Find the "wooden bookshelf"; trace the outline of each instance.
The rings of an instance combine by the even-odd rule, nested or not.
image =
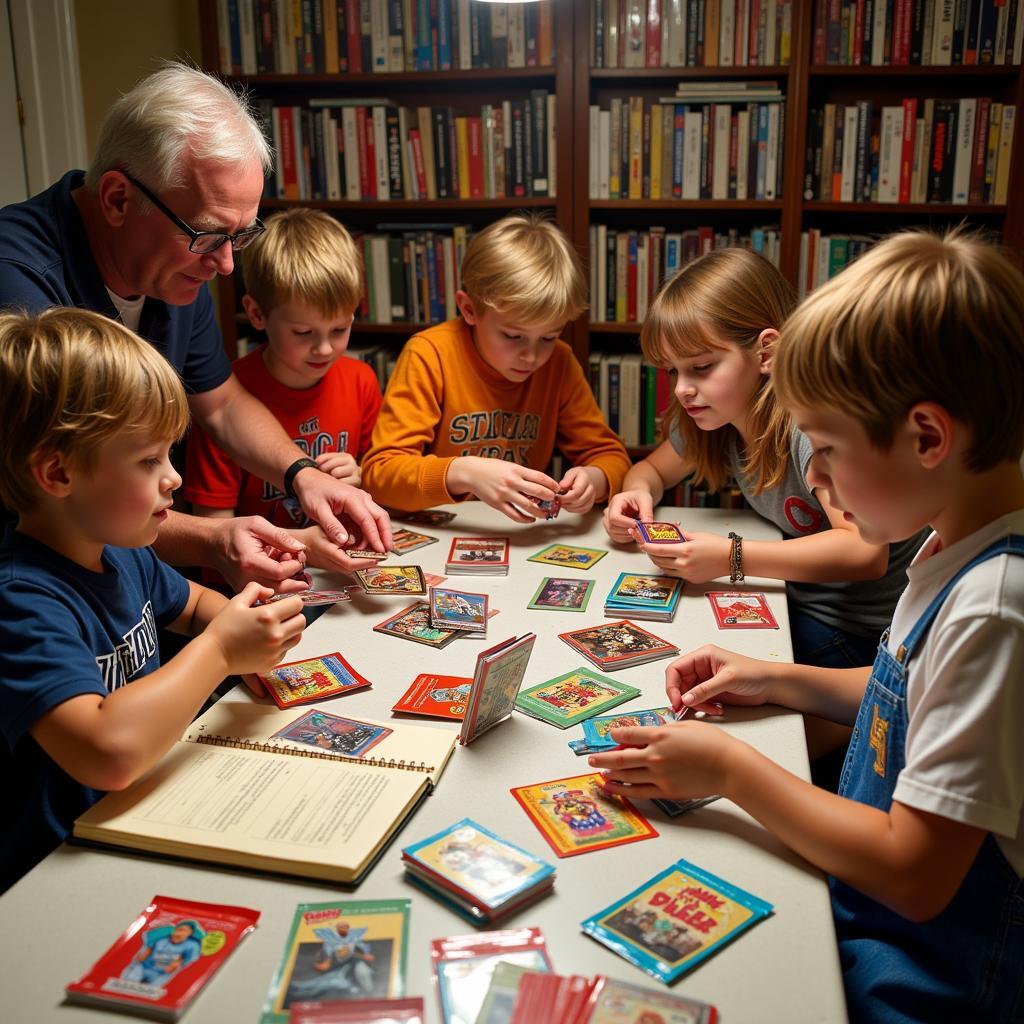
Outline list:
[[[591,22],[594,0],[554,0],[551,10],[555,57],[550,67],[328,74],[254,74],[231,77],[259,97],[298,105],[310,97],[386,96],[403,105],[456,105],[471,92],[473,101],[491,102],[516,91],[544,88],[554,92],[557,121],[557,196],[498,199],[397,200],[370,202],[311,200],[307,204],[330,210],[351,227],[368,231],[379,221],[429,222],[443,217],[479,228],[510,211],[523,208],[549,210],[587,261],[590,223],[600,221],[619,230],[645,230],[657,223],[676,231],[700,225],[746,230],[759,224],[776,223],[780,227],[779,267],[795,284],[800,260],[800,232],[811,229],[878,236],[917,224],[938,226],[966,221],[997,233],[1002,241],[1024,264],[1024,125],[1017,124],[1013,141],[1007,204],[835,202],[803,197],[809,114],[816,104],[870,98],[877,104],[898,104],[902,98],[986,96],[999,103],[1016,105],[1019,123],[1024,117],[1024,75],[1020,65],[920,66],[813,64],[815,3],[792,0],[789,63],[781,66],[591,67]],[[589,197],[589,106],[613,95],[658,97],[682,82],[702,83],[726,80],[778,81],[785,98],[781,196],[763,200],[595,199]],[[592,346],[611,351],[639,335],[639,323],[588,323],[587,315],[567,329],[566,337],[585,368]],[[215,72],[219,66],[216,0],[199,0],[204,65]],[[233,345],[238,305],[234,282],[225,279],[218,292],[226,344]],[[358,333],[373,339],[392,339],[396,345],[422,324],[358,324]],[[269,199],[262,204],[267,212],[293,204],[289,200]]]

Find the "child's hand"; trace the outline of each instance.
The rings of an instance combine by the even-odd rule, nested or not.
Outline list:
[[[619,492],[610,499],[604,514],[604,526],[611,539],[617,543],[632,543],[635,539],[634,531],[636,519],[646,522],[653,521],[654,516],[652,497],[648,492],[641,490]]]
[[[324,472],[329,474],[335,478],[354,487],[359,487],[361,483],[361,470],[354,457],[346,452],[323,452],[316,459],[317,465]]]
[[[666,574],[677,576],[691,582],[705,582],[730,573],[731,542],[728,538],[708,533],[686,533],[686,542],[678,544],[642,544],[643,549],[655,565]]]
[[[688,799],[720,794],[725,788],[730,755],[740,743],[718,727],[703,722],[686,722],[658,727],[623,727],[610,729],[610,737],[625,748],[589,756],[589,765],[604,772],[602,784],[608,792],[640,799],[664,798]]]
[[[606,479],[602,471],[594,467],[580,467],[572,467],[563,477],[558,486],[561,491],[561,508],[570,513],[584,514],[590,510],[603,491],[607,489]]]
[[[314,525],[303,529],[294,531],[294,535],[301,540],[305,546],[307,566],[335,572],[351,572],[358,569],[370,568],[377,564],[376,560],[352,558],[348,553],[348,548],[339,547],[329,538],[319,526]],[[353,548],[358,550],[363,546],[359,534],[350,535]]]
[[[475,457],[468,457],[455,460],[459,465],[459,478],[464,479],[468,485],[467,490],[492,507],[518,523],[531,523],[538,519],[544,519],[548,514],[527,498],[534,497],[546,501],[553,501],[559,489],[558,483],[544,473],[498,459]],[[449,489],[451,489],[451,472],[449,472]]]
[[[769,686],[774,665],[711,645],[707,645],[679,657],[667,667],[665,680],[666,694],[674,710],[684,706],[714,714],[718,711],[706,703],[713,697],[729,704],[751,706],[769,702]]]
[[[227,674],[242,674],[266,671],[281,661],[285,653],[299,641],[305,622],[302,612],[302,603],[296,596],[265,604],[255,605],[273,596],[273,591],[251,582],[213,618],[202,635],[215,643],[223,655]]]

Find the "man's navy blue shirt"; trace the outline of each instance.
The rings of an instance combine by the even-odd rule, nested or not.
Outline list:
[[[45,191],[21,203],[10,205],[0,210],[0,308],[37,312],[52,306],[70,306],[93,311],[117,320],[118,313],[103,284],[79,212],[70,192],[83,184],[84,172],[74,169]],[[177,370],[189,395],[210,391],[227,381],[232,369],[223,347],[208,287],[204,284],[192,304],[174,307],[148,296],[144,304],[138,334],[152,343]]]

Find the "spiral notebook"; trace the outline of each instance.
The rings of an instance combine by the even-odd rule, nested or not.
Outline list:
[[[336,715],[336,704],[310,705],[288,712],[263,705],[222,701],[198,719],[152,771],[124,791],[108,794],[75,822],[74,837],[84,841],[259,870],[357,884],[436,784],[455,746],[456,735],[446,729]]]

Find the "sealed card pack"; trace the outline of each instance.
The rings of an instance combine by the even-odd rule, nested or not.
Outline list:
[[[396,712],[448,719],[461,720],[464,716],[471,685],[473,681],[471,677],[462,677],[422,673],[417,676],[408,690],[391,709]]]
[[[762,593],[748,592],[706,592],[718,629],[778,629],[779,625],[767,603],[766,595]]]

